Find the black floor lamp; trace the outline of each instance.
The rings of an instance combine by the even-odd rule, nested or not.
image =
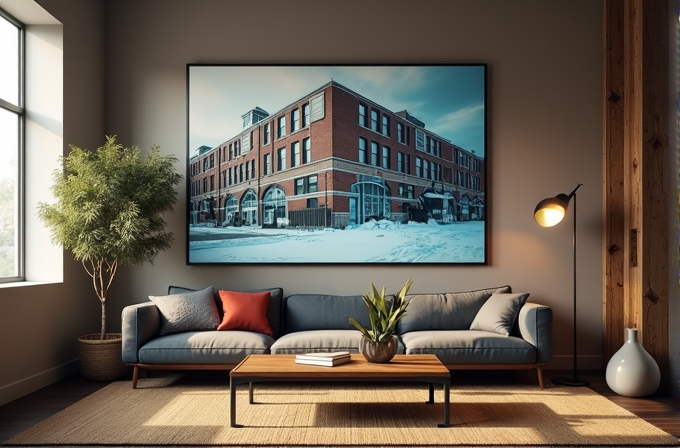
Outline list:
[[[583,185],[579,182],[576,187],[569,195],[563,194],[559,194],[554,197],[545,199],[538,203],[535,209],[534,216],[537,223],[544,227],[551,227],[561,222],[566,214],[570,200],[573,198],[574,205],[573,208],[573,377],[557,377],[552,379],[552,383],[568,386],[589,386],[588,381],[578,379],[577,370],[577,286],[576,259],[576,191]]]

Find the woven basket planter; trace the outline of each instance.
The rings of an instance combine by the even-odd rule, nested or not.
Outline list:
[[[108,333],[105,340],[100,340],[100,333],[84,335],[78,338],[80,350],[80,356],[81,372],[86,379],[98,381],[106,381],[118,379],[127,373],[129,368],[122,360],[122,335],[119,333]]]

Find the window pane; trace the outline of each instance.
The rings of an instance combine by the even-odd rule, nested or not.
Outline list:
[[[0,15],[0,98],[13,104],[19,106],[19,101],[19,29]]]
[[[17,219],[19,210],[18,205],[18,165],[17,167],[19,116],[4,109],[0,109],[0,167],[0,277],[15,277],[19,275],[18,250],[18,230]]]

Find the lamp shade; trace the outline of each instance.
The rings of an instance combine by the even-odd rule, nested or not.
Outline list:
[[[536,206],[534,214],[535,219],[538,224],[544,227],[551,227],[559,223],[564,218],[569,204],[570,196],[563,194],[558,194],[556,197],[544,199]]]

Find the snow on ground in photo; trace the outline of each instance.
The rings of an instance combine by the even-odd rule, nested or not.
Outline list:
[[[345,229],[264,229],[260,227],[229,227],[225,228],[194,226],[190,227],[190,263],[256,263],[353,263],[357,262],[376,263],[484,263],[484,221],[469,221],[440,225],[431,220],[429,224],[410,222],[406,225],[385,220],[377,221],[372,220],[362,225],[350,226]]]

